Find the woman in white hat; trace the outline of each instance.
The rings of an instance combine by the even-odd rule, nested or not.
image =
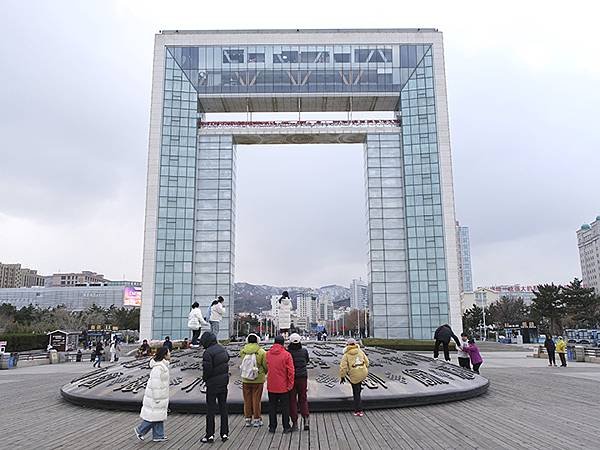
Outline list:
[[[366,355],[360,348],[355,339],[349,338],[340,365],[339,375],[340,377],[340,384],[344,383],[348,376],[352,387],[354,404],[354,415],[361,417],[364,415],[361,399],[362,382],[367,378],[368,374],[369,361]]]
[[[294,364],[295,373],[294,380],[294,385],[290,393],[290,417],[292,421],[292,431],[298,431],[298,409],[303,419],[303,430],[309,431],[309,412],[307,396],[307,380],[308,376],[307,365],[309,361],[309,354],[307,349],[302,347],[300,334],[294,333],[290,335],[290,343],[288,346],[288,351],[292,356]]]

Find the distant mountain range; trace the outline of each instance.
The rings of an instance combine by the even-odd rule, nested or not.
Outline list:
[[[270,297],[273,295],[279,295],[284,291],[288,291],[295,309],[297,305],[295,299],[297,295],[308,292],[313,292],[320,296],[329,296],[333,299],[334,307],[350,306],[350,289],[339,285],[329,285],[318,288],[292,287],[278,287],[266,285],[255,285],[243,282],[239,282],[234,284],[234,313],[242,312],[259,313],[264,310],[270,309]]]

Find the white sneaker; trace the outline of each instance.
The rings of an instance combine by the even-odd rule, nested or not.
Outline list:
[[[161,438],[153,438],[153,442],[163,442],[168,440],[169,439],[165,436]]]
[[[252,422],[253,422],[251,418],[245,418],[245,427],[250,427],[252,426]]]
[[[134,427],[134,431],[136,436],[138,440],[143,441],[144,439],[143,435],[142,435],[138,432],[137,427]]]

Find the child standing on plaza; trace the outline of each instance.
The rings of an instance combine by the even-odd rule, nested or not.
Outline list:
[[[153,442],[162,442],[168,440],[164,433],[164,422],[167,418],[167,414],[169,401],[169,369],[170,353],[168,347],[160,347],[154,358],[150,360],[150,364],[151,372],[146,387],[143,400],[143,405],[140,414],[142,422],[139,426],[134,428],[136,436],[139,440],[144,440],[144,435],[152,428]]]
[[[471,369],[470,364],[470,356],[466,351],[465,347],[468,347],[468,335],[464,331],[461,335],[461,341],[462,343],[460,347],[457,346],[457,354],[460,367],[470,370]]]
[[[481,357],[479,349],[475,343],[474,339],[468,339],[468,346],[463,346],[462,349],[469,354],[470,358],[473,368],[473,372],[479,375],[479,369],[483,362],[483,358]]]
[[[366,355],[360,348],[354,338],[349,338],[340,365],[339,375],[341,384],[345,382],[346,376],[349,378],[352,387],[354,406],[354,415],[360,417],[364,415],[361,399],[362,383],[368,376],[369,361]]]

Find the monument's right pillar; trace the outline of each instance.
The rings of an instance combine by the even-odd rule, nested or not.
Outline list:
[[[401,120],[401,131],[397,134],[368,134],[365,145],[367,194],[367,213],[369,228],[369,270],[371,321],[374,337],[397,338],[431,339],[436,328],[447,322],[458,332],[462,330],[459,297],[453,183],[442,40],[441,33],[436,33],[434,41],[425,51],[402,87],[398,113]],[[411,45],[401,45],[401,55],[412,53]]]

